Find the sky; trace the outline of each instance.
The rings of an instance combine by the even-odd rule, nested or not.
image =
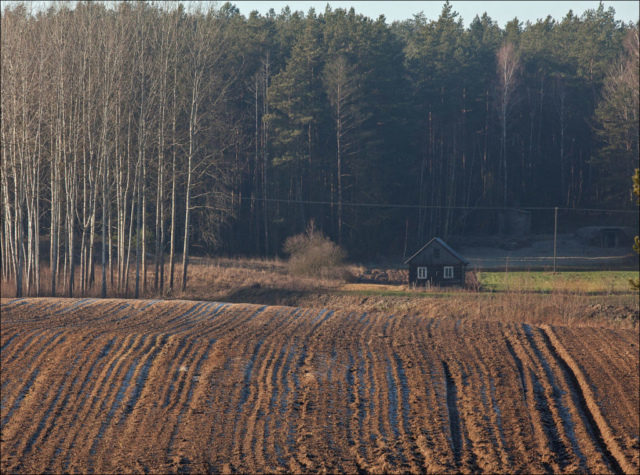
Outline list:
[[[306,13],[313,6],[318,14],[324,11],[328,2],[333,9],[354,7],[356,12],[375,19],[381,14],[384,14],[388,23],[405,20],[422,11],[428,20],[437,19],[441,12],[444,1],[328,1],[230,1],[239,8],[242,14],[247,15],[253,10],[257,10],[264,15],[271,7],[278,13],[288,4],[292,10],[301,10]],[[581,15],[586,9],[597,9],[599,1],[459,1],[453,0],[449,2],[455,11],[459,13],[466,28],[477,14],[481,15],[486,11],[493,20],[498,22],[499,26],[504,27],[506,23],[516,17],[522,22],[529,20],[533,23],[539,18],[545,19],[549,14],[558,21],[567,14],[569,10],[573,10],[574,14]],[[605,10],[611,5],[616,11],[616,19],[626,23],[638,21],[640,9],[638,1],[604,1]]]
[[[434,20],[439,17],[445,0],[431,1],[343,1],[231,1],[246,16],[254,9],[264,15],[271,7],[278,13],[288,4],[293,11],[300,10],[306,13],[313,6],[318,14],[324,11],[328,2],[333,9],[340,8],[350,9],[353,5],[357,13],[376,19],[383,13],[388,23],[405,20],[422,11],[428,20]],[[549,15],[559,21],[571,10],[580,17],[586,9],[597,9],[599,1],[465,1],[451,0],[450,3],[454,11],[458,12],[466,28],[477,14],[481,15],[486,11],[493,20],[498,22],[499,26],[504,28],[507,22],[517,17],[524,24],[528,19],[533,23],[540,18],[544,19]],[[627,23],[639,21],[640,7],[638,1],[603,1],[605,9],[613,7],[616,13],[615,18]],[[32,3],[37,8],[49,5],[50,1],[43,0]],[[14,1],[0,0],[2,10],[8,4],[16,3]],[[216,5],[221,6],[227,0],[218,0]],[[192,3],[188,0],[184,3]]]

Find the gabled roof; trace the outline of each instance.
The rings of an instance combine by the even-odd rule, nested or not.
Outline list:
[[[469,262],[458,253],[454,250],[441,239],[437,237],[434,238],[408,259],[406,260],[404,264],[407,264],[428,247],[435,241],[440,244],[455,257],[461,261],[466,265],[469,265]]]

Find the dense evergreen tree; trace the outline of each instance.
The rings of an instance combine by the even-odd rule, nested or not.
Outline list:
[[[593,161],[600,168],[603,178],[600,183],[608,200],[615,202],[633,201],[633,196],[620,185],[625,182],[637,166],[639,153],[639,78],[638,29],[636,27],[629,30],[624,43],[625,50],[611,65],[604,82],[602,98],[595,111],[598,127],[598,137],[603,143]]]

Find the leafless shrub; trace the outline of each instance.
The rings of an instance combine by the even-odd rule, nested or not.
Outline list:
[[[346,252],[315,228],[314,222],[312,220],[304,233],[289,237],[284,244],[284,252],[289,254],[288,269],[291,275],[311,276],[332,279],[353,280],[352,276],[345,264]]]

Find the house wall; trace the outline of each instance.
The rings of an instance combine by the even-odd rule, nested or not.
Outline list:
[[[449,279],[444,279],[444,269],[445,265],[437,264],[415,264],[411,261],[409,271],[409,281],[410,285],[423,286],[429,282],[431,285],[446,286],[465,286],[465,266],[458,263],[452,266],[454,273],[453,278]],[[417,267],[427,267],[427,280],[417,278]]]

